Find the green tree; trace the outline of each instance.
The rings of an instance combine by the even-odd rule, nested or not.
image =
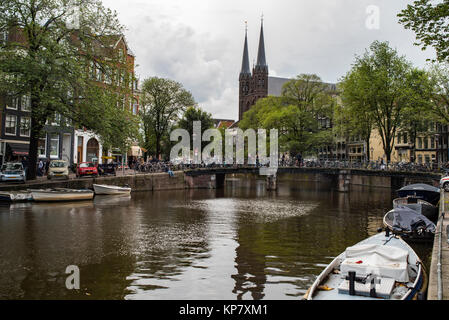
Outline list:
[[[333,94],[328,85],[323,83],[319,77],[315,75],[302,74],[296,78],[284,84],[281,97],[276,97],[270,96],[263,99],[259,99],[253,107],[245,113],[239,127],[243,129],[253,128],[278,129],[279,137],[279,145],[282,152],[289,151],[294,154],[299,152],[303,154],[311,154],[318,148],[322,146],[326,146],[332,143],[332,133],[330,128],[326,128],[320,125],[320,120],[331,119],[335,101]]]
[[[187,108],[182,117],[179,121],[177,125],[178,127],[186,130],[189,132],[191,141],[190,144],[193,148],[193,121],[201,121],[201,136],[203,135],[204,131],[210,128],[213,128],[214,124],[211,114],[202,110],[203,109],[192,106]],[[202,148],[209,143],[207,142],[202,142]]]
[[[415,110],[416,103],[415,99],[420,98],[420,94],[414,91],[416,87],[416,77],[419,71],[413,68],[405,58],[398,55],[397,51],[389,47],[388,42],[380,42],[376,41],[371,44],[370,49],[362,56],[358,56],[352,68],[341,82],[342,91],[342,101],[362,114],[372,117],[374,124],[379,133],[387,160],[390,161],[395,141],[397,130],[402,126],[404,117]],[[365,125],[369,124],[363,121],[363,118],[367,119],[370,117],[361,117],[357,119]]]
[[[0,4],[0,32],[8,32],[11,36],[9,41],[3,42],[0,48],[0,94],[6,95],[6,101],[21,95],[29,95],[31,99],[31,131],[29,151],[29,179],[35,179],[38,141],[47,119],[57,113],[72,121],[74,125],[83,126],[96,132],[106,140],[113,136],[112,132],[127,119],[121,114],[117,114],[117,101],[120,97],[119,92],[93,85],[89,70],[93,66],[103,70],[104,74],[108,75],[109,66],[115,63],[114,57],[109,54],[110,37],[122,33],[123,29],[118,20],[115,13],[103,7],[101,1],[95,0],[72,1],[62,0],[3,0]]]
[[[344,77],[339,85],[342,106],[336,109],[337,123],[344,127],[341,129],[346,134],[345,138],[348,139],[352,137],[360,137],[366,143],[366,160],[370,161],[370,139],[372,130],[374,126],[374,117],[373,110],[369,107],[368,96],[366,96],[364,90],[361,86],[364,82],[362,80],[363,76],[362,69],[354,69]]]
[[[437,64],[433,64],[429,70],[431,82],[432,90],[432,97],[431,102],[429,105],[429,110],[433,113],[435,121],[442,123],[449,124],[449,63],[441,63]]]
[[[169,136],[169,132],[172,127],[178,120],[187,107],[195,105],[195,100],[190,92],[183,88],[182,84],[169,79],[155,77],[151,77],[143,82],[142,91],[142,95],[140,113],[142,123],[144,147],[149,150],[153,150],[157,158],[161,155],[162,145],[163,139]]]
[[[399,23],[403,24],[406,29],[409,29],[415,32],[417,38],[420,42],[414,44],[422,46],[423,50],[424,50],[431,45],[436,51],[438,61],[447,61],[449,56],[449,28],[448,24],[449,10],[449,0],[436,1],[426,0],[418,0],[410,4],[397,15],[400,18]]]

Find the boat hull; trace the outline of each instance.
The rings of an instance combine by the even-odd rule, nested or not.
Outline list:
[[[43,202],[71,201],[90,200],[94,198],[94,192],[87,190],[31,190],[31,194],[34,201]]]
[[[105,185],[100,185],[94,184],[93,187],[96,195],[123,195],[130,194],[131,190],[131,188],[113,186]]]

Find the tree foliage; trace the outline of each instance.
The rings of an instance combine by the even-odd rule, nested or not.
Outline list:
[[[191,106],[187,108],[182,117],[177,124],[177,127],[187,130],[189,132],[191,141],[190,144],[193,148],[193,121],[201,121],[201,137],[207,129],[213,128],[214,124],[211,114],[205,111],[198,107]],[[209,143],[207,142],[202,142],[202,148]]]
[[[99,0],[3,0],[0,4],[0,31],[9,33],[9,39],[0,46],[0,90],[7,100],[23,95],[29,95],[31,99],[31,131],[29,155],[29,178],[36,178],[37,144],[47,120],[56,113],[72,121],[74,126],[85,127],[92,130],[101,136],[105,144],[110,144],[120,135],[124,133],[135,134],[135,119],[129,113],[123,102],[123,96],[129,93],[112,86],[93,85],[90,69],[98,69],[106,77],[115,80],[114,70],[120,62],[111,49],[116,36],[122,34],[123,29],[118,20],[115,12],[105,8]],[[133,130],[123,130],[127,125]],[[127,141],[130,137],[125,137],[122,141]]]
[[[251,128],[278,129],[279,135],[279,145],[282,152],[289,151],[294,154],[298,153],[311,154],[315,152],[318,147],[329,145],[332,141],[332,133],[330,129],[322,128],[319,119],[331,119],[335,100],[329,87],[316,75],[301,74],[296,78],[284,84],[281,97],[276,97],[270,96],[266,98],[258,100],[255,105],[245,112],[242,120],[239,125],[240,128],[245,129]]]
[[[396,132],[403,126],[404,120],[413,112],[417,112],[428,96],[425,82],[425,76],[421,71],[414,68],[405,58],[398,55],[397,51],[389,47],[389,43],[376,41],[371,44],[370,49],[363,56],[358,56],[352,68],[343,79],[340,85],[342,89],[342,102],[355,111],[351,113],[359,122],[361,126],[369,126],[371,120],[379,133],[387,160],[390,161],[395,141]]]
[[[169,79],[154,77],[145,80],[143,84],[140,115],[142,123],[144,147],[149,150],[153,150],[155,156],[161,155],[162,143],[169,136],[169,132],[172,127],[179,119],[188,106],[195,106],[195,100],[190,92],[183,88],[182,84]]]
[[[418,0],[410,4],[403,10],[398,15],[400,18],[399,22],[404,25],[405,29],[410,29],[415,32],[417,38],[420,42],[415,44],[422,46],[423,50],[430,46],[436,49],[437,59],[440,61],[448,61],[449,53],[449,24],[448,20],[449,14],[449,0],[436,1],[426,0]]]

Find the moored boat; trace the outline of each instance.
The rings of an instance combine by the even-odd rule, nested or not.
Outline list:
[[[303,299],[312,300],[408,300],[422,298],[426,288],[427,276],[420,259],[414,251],[406,242],[396,235],[391,233],[387,230],[370,237],[347,249],[332,261],[317,278],[305,295]]]
[[[435,224],[426,217],[416,211],[404,206],[398,206],[385,214],[383,221],[384,225],[394,233],[398,234],[405,240],[410,240],[414,241],[419,240],[428,240],[430,241],[434,239],[436,227]]]
[[[13,202],[22,202],[29,201],[33,200],[32,197],[31,193],[27,191],[4,191],[0,192],[0,201]]]
[[[54,189],[36,189],[30,190],[32,197],[34,201],[68,201],[89,200],[94,197],[94,193],[92,190],[84,189],[74,189],[56,188]]]
[[[406,197],[411,196],[421,199],[428,202],[433,205],[438,205],[440,197],[440,189],[430,185],[421,183],[419,184],[414,184],[408,185],[402,188],[397,191],[398,195],[402,198]]]
[[[95,194],[102,195],[117,195],[130,194],[132,188],[128,187],[121,187],[113,185],[105,185],[93,184],[93,189],[94,187]]]
[[[412,196],[402,198],[397,198],[393,200],[393,208],[396,208],[400,206],[404,206],[416,211],[429,219],[434,220],[438,217],[438,207],[422,199]]]

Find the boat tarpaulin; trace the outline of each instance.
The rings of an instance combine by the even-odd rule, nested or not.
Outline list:
[[[408,185],[398,190],[401,191],[423,191],[427,191],[439,193],[440,191],[440,189],[436,187],[427,184],[423,184],[422,183],[418,184],[414,184]]]
[[[435,224],[426,217],[416,211],[404,206],[399,206],[389,212],[389,216],[392,221],[392,225],[393,231],[412,232],[416,231],[421,228],[425,231],[433,233],[435,232],[436,228]]]
[[[355,271],[358,277],[365,277],[369,275],[374,275],[383,278],[391,278],[401,282],[409,282],[409,275],[407,269],[407,265],[408,251],[397,247],[374,244],[362,244],[348,247],[345,252],[345,258],[341,264],[340,269],[343,277],[347,275],[349,271]]]

